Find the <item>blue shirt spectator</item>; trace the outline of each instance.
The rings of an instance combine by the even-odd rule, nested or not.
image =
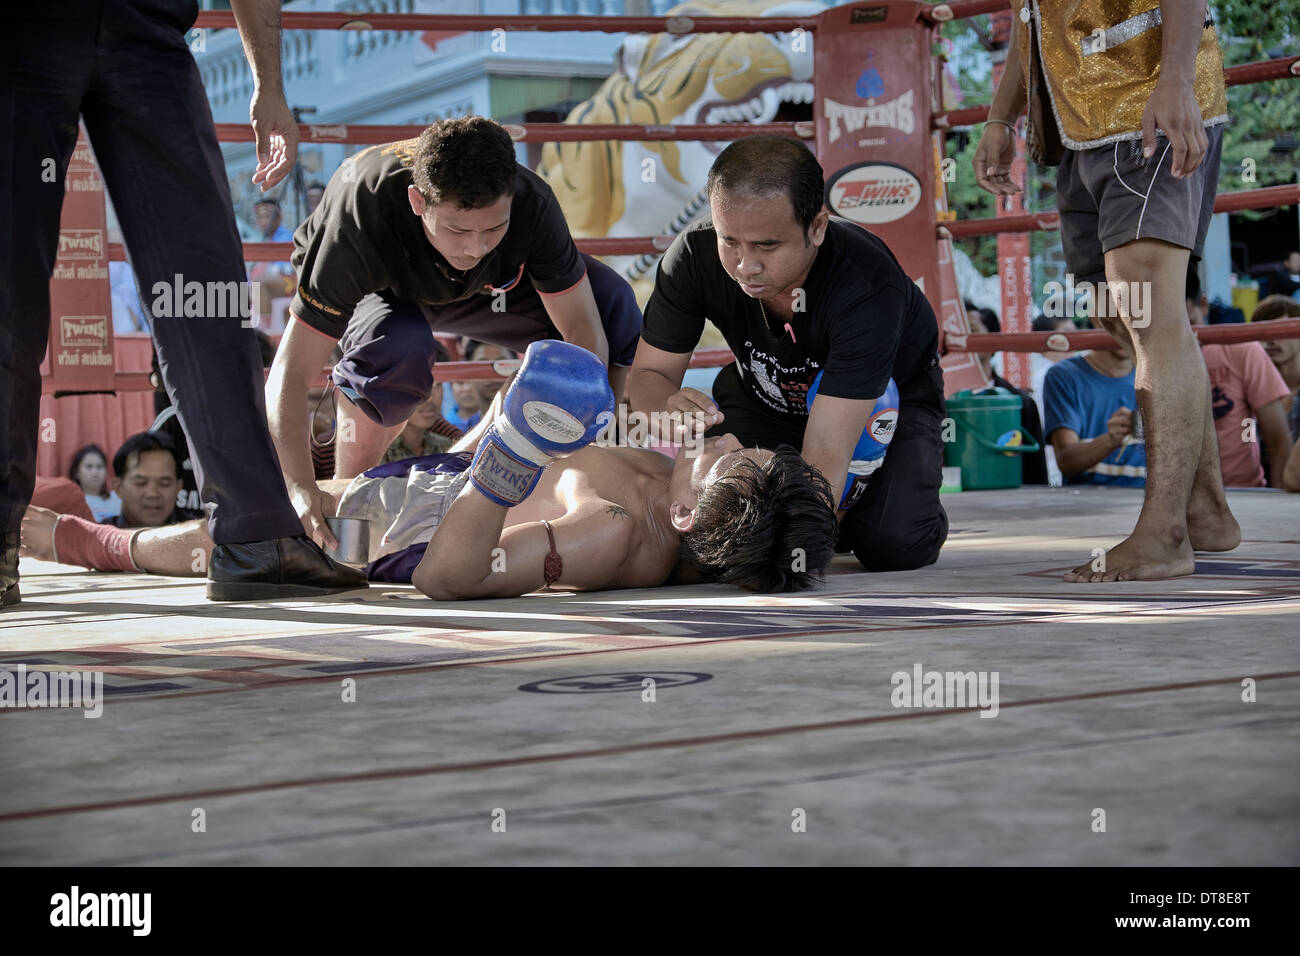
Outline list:
[[[1146,474],[1145,445],[1132,437],[1131,410],[1137,408],[1134,371],[1130,360],[1116,352],[1092,352],[1066,359],[1049,369],[1044,380],[1045,432],[1054,445],[1065,483],[1144,487]],[[1105,374],[1096,364],[1121,374]],[[1116,415],[1126,409],[1128,415]]]

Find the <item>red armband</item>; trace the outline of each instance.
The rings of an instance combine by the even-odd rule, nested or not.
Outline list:
[[[131,556],[131,544],[135,535],[142,529],[123,529],[108,525],[97,524],[72,515],[61,515],[56,522],[54,532],[55,561],[105,571],[141,571]]]

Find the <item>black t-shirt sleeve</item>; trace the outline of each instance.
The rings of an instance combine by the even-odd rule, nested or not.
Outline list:
[[[336,339],[341,338],[356,306],[364,296],[388,287],[391,280],[379,254],[348,208],[319,210],[299,227],[294,236],[295,246],[292,262],[298,274],[298,290],[290,306],[291,312],[311,327]]]
[[[829,350],[819,394],[848,399],[876,399],[884,393],[893,368],[909,303],[904,290],[891,283],[868,296],[858,299],[834,317]]]
[[[526,261],[526,270],[535,289],[540,293],[552,294],[565,292],[581,280],[586,271],[586,266],[577,249],[560,206],[550,189],[543,182],[532,205],[535,211],[528,222],[516,224],[512,221],[511,228],[527,228],[532,236]]]
[[[698,345],[704,329],[707,309],[701,295],[695,260],[689,241],[690,233],[683,233],[676,238],[659,262],[654,288],[645,308],[641,337],[648,344],[663,351],[674,353],[692,352]]]

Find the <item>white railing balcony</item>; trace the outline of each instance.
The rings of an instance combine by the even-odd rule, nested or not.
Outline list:
[[[354,102],[368,91],[409,80],[415,82],[443,79],[464,69],[466,54],[478,60],[496,55],[488,32],[470,32],[438,39],[436,52],[424,31],[361,30],[335,31],[289,29],[282,35],[282,71],[290,100],[343,104]],[[285,4],[285,11],[298,12],[324,9],[359,13],[613,16],[625,14],[661,14],[679,0],[296,0]],[[254,86],[236,30],[194,30],[189,37],[216,119],[220,122],[243,121]],[[599,34],[602,42],[594,45],[581,34],[556,34],[522,31],[509,35],[509,60],[586,62],[596,55],[611,56],[618,35]]]

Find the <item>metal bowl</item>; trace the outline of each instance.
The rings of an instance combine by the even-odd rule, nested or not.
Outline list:
[[[332,558],[342,563],[352,565],[366,565],[369,560],[369,544],[370,528],[368,519],[331,517],[326,519],[326,523],[338,541],[339,545],[338,549],[325,548],[326,553]]]

